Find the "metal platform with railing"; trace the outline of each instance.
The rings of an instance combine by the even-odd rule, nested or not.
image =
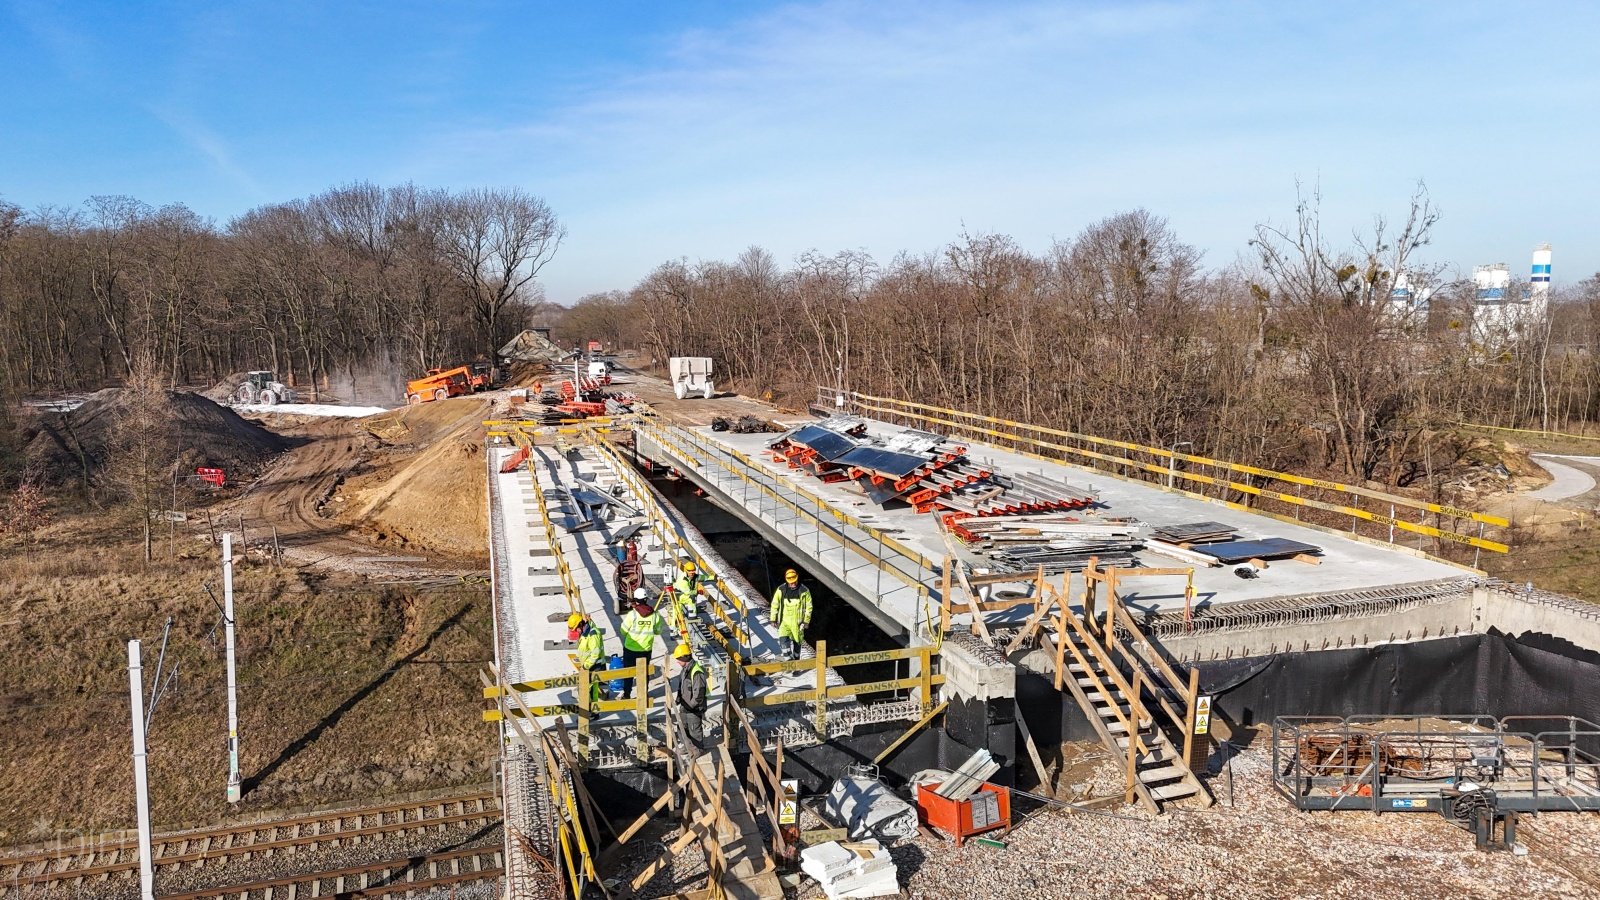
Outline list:
[[[1302,810],[1367,810],[1375,813],[1431,811],[1459,819],[1464,806],[1510,812],[1547,811],[1600,811],[1600,725],[1573,716],[1511,716],[1498,719],[1484,715],[1334,717],[1286,716],[1274,720],[1272,752],[1275,790]]]

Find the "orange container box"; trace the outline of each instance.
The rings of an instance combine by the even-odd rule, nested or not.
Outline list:
[[[919,817],[923,824],[937,829],[953,837],[958,848],[967,837],[999,830],[1009,831],[1010,821],[1009,791],[1005,787],[985,783],[968,799],[958,801],[942,797],[935,793],[940,783],[918,785],[917,798]]]

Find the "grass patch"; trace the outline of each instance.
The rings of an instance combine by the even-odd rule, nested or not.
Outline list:
[[[147,682],[153,678],[164,622],[173,619],[167,664],[180,667],[176,684],[161,700],[151,723],[149,760],[153,818],[158,827],[219,822],[227,817],[226,698],[220,615],[202,586],[211,581],[220,599],[220,576],[214,548],[200,542],[146,570],[139,541],[121,541],[82,522],[54,527],[35,544],[0,547],[7,560],[7,589],[0,605],[0,663],[7,673],[0,691],[0,760],[0,843],[32,842],[75,831],[95,832],[131,827],[134,821],[125,641],[142,639]],[[489,779],[495,754],[493,734],[479,721],[480,695],[475,673],[493,657],[489,596],[485,589],[436,591],[335,581],[247,562],[236,569],[241,768],[249,790],[240,808],[247,811],[386,796]]]

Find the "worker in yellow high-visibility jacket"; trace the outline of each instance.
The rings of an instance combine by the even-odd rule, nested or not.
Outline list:
[[[798,659],[804,642],[804,632],[810,621],[813,609],[812,596],[807,586],[801,584],[796,570],[788,569],[785,574],[785,580],[775,591],[771,602],[770,616],[779,627],[779,637],[783,642],[788,659]]]
[[[573,612],[567,620],[569,639],[576,641],[577,660],[579,667],[595,673],[591,681],[591,702],[601,699],[605,694],[600,674],[607,670],[607,661],[604,651],[604,632],[596,626],[588,615],[580,612]]]
[[[685,561],[682,565],[679,578],[672,584],[677,603],[679,614],[683,622],[697,618],[699,598],[705,594],[703,582],[696,565],[693,561]]]
[[[660,613],[648,603],[648,592],[642,587],[634,592],[634,607],[624,618],[621,624],[623,647],[624,671],[632,672],[640,659],[648,662],[652,654],[656,637],[662,634],[664,630]],[[623,699],[631,698],[634,690],[633,678],[624,681]]]

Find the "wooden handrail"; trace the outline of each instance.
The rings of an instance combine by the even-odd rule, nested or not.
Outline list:
[[[1081,635],[1093,654],[1101,661],[1104,669],[1128,701],[1132,722],[1123,714],[1115,700],[1115,694],[1106,688],[1105,684],[1094,671],[1088,659],[1083,656],[1074,642],[1065,634],[1060,635],[1061,644],[1070,651],[1087,676],[1105,697],[1112,711],[1125,728],[1131,746],[1137,744],[1141,752],[1151,752],[1140,734],[1140,723],[1148,717],[1141,698],[1121,676],[1107,653],[1095,638],[1087,632],[1077,617],[1066,610],[1063,617],[1077,633]],[[1070,677],[1070,673],[1058,668],[1058,676],[1062,678]]]

